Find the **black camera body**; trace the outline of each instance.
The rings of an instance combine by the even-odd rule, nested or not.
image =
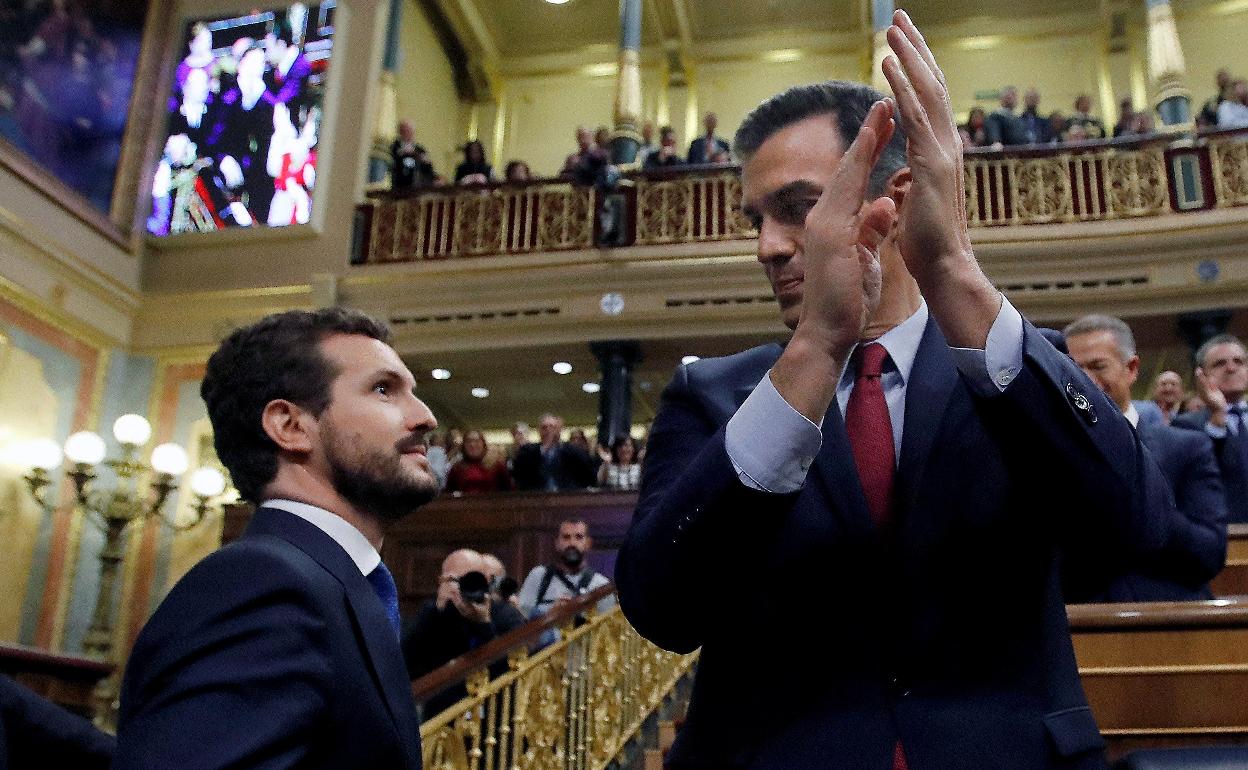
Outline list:
[[[489,582],[485,575],[478,571],[470,571],[461,576],[458,580],[460,594],[463,600],[472,604],[485,604],[489,593]]]

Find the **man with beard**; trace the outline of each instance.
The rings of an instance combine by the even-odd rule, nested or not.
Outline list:
[[[216,450],[241,495],[258,506],[244,537],[208,556],[178,582],[146,625],[135,644],[123,681],[115,769],[189,767],[420,768],[421,758],[418,721],[399,644],[397,588],[379,555],[387,525],[432,499],[438,489],[425,456],[425,435],[437,422],[414,392],[415,379],[388,343],[388,327],[354,310],[332,309],[278,313],[233,333],[210,358],[201,390],[212,423]]]
[[[530,619],[546,614],[552,608],[566,603],[575,597],[592,591],[610,582],[606,577],[594,571],[583,563],[585,555],[592,547],[593,541],[589,534],[586,522],[577,518],[561,522],[555,542],[556,557],[552,564],[535,567],[526,578],[519,593],[519,601],[521,612]],[[613,595],[599,601],[597,608],[600,613],[609,609],[616,603]]]

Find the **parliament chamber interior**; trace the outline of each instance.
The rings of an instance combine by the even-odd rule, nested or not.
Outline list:
[[[1248,50],[1245,0],[1003,0],[997,3],[863,0],[0,0],[0,690],[0,767],[388,767],[462,769],[1248,767],[1248,307]],[[767,162],[829,178],[877,97],[865,89],[795,90],[833,79],[894,93],[888,56],[916,89],[897,94],[893,123],[916,146],[929,122],[952,154],[944,197],[912,195],[930,176],[899,171],[893,230],[869,249],[884,277],[865,303],[911,302],[896,319],[860,327],[817,388],[780,377],[817,320],[778,275],[810,242],[802,240],[840,179],[781,210],[781,191],[758,195]],[[997,303],[975,345],[956,344],[952,318],[975,304],[932,292],[896,224],[938,198],[954,212],[940,226],[964,235]],[[288,554],[277,568],[263,545],[284,525],[324,543],[350,575],[317,590],[347,592],[303,637],[286,593],[257,586],[309,567]],[[326,351],[344,336],[391,363],[363,392],[402,409],[412,441],[373,436],[373,415],[327,422],[353,371]],[[848,106],[776,118],[780,93],[867,99],[824,169],[793,132]],[[351,653],[303,683],[298,665],[343,640],[359,642]],[[282,345],[241,353],[281,313],[292,324]],[[405,467],[429,482],[428,497],[389,495]],[[966,347],[988,364],[987,392],[964,366]],[[896,463],[864,461],[882,432]],[[1012,345],[1018,364],[993,372],[995,350]],[[867,373],[868,348],[887,348],[882,370]],[[370,526],[322,503],[345,500]],[[793,399],[822,393],[813,417]]]

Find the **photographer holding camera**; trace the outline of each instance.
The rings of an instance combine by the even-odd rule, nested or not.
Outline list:
[[[486,575],[490,568],[484,557],[474,550],[462,549],[450,553],[443,562],[436,599],[425,602],[403,630],[401,645],[410,676],[413,680],[523,624],[525,619],[510,603],[492,601],[489,580]],[[462,684],[437,694],[424,705],[425,716],[433,716],[467,695]]]

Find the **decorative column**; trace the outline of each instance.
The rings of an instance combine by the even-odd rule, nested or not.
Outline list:
[[[632,420],[631,402],[632,390],[632,374],[634,366],[642,360],[640,344],[632,340],[590,342],[590,348],[600,363],[601,379],[599,395],[598,443],[608,448],[618,436],[630,434]]]
[[[886,38],[886,31],[892,23],[892,19],[895,9],[894,0],[871,0],[872,32],[871,44],[872,50],[870,83],[872,87],[884,93],[892,93],[882,71],[882,62],[890,51]]]
[[[381,73],[379,79],[378,107],[374,117],[368,172],[368,183],[378,184],[387,181],[391,159],[390,147],[395,135],[398,121],[397,106],[396,73],[399,64],[402,15],[404,0],[390,0],[390,6]]]
[[[1169,0],[1145,0],[1147,9],[1147,39],[1149,75],[1154,94],[1153,101],[1164,126],[1180,129],[1191,126],[1191,94],[1186,85],[1186,66]]]
[[[639,131],[641,120],[640,47],[641,33],[641,0],[620,0],[620,46],[618,62],[617,90],[614,111],[614,131],[611,141],[612,162],[616,165],[635,162],[641,143]]]

